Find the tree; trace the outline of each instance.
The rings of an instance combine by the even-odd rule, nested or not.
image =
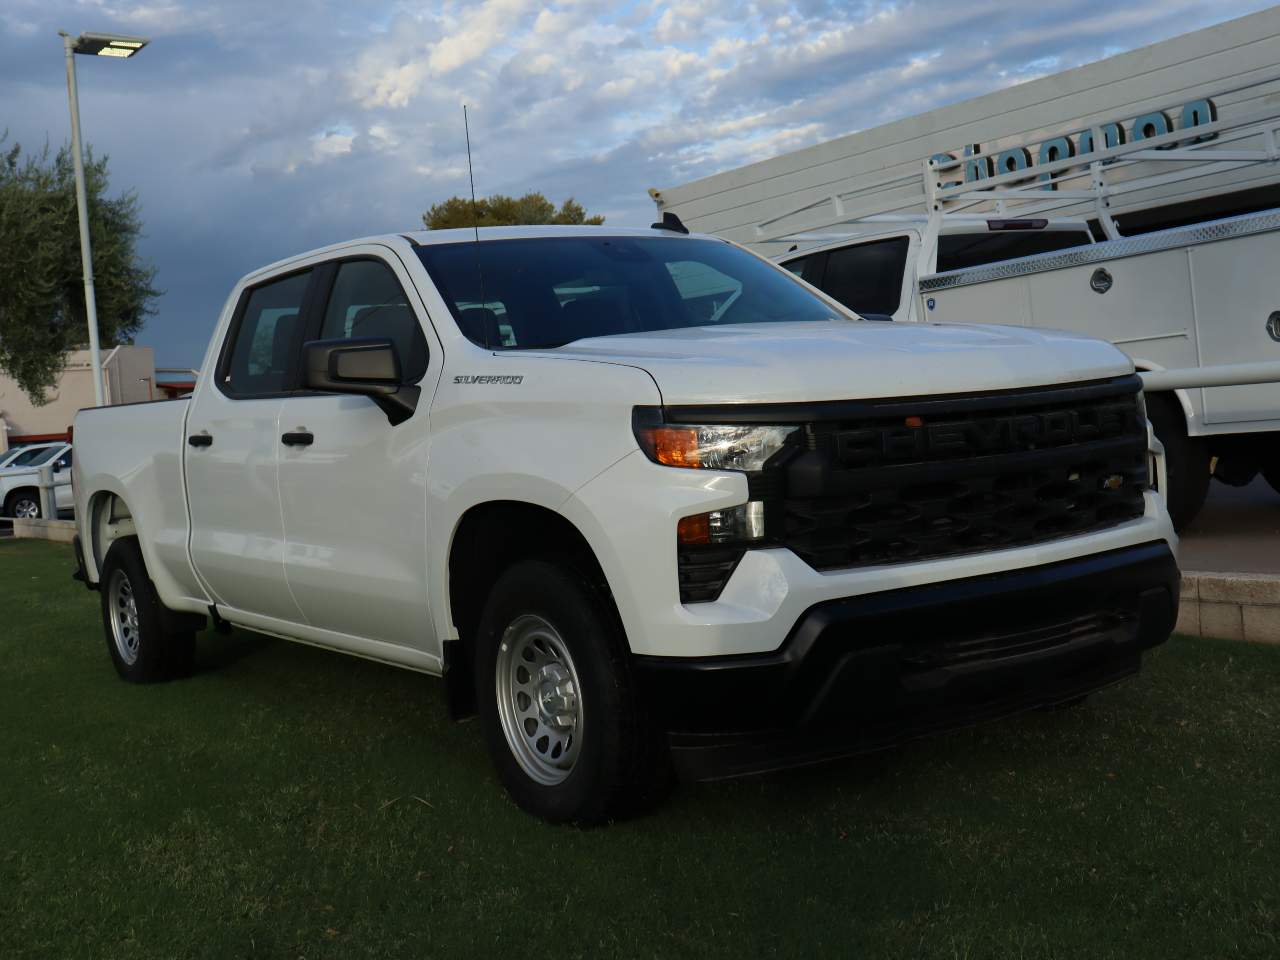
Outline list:
[[[40,154],[23,156],[20,144],[0,153],[0,370],[12,377],[36,404],[46,403],[45,392],[56,384],[68,352],[88,342],[72,154],[65,146],[51,158],[47,146]],[[105,347],[132,342],[160,292],[153,287],[155,270],[138,257],[135,247],[141,228],[136,196],[130,192],[108,199],[108,161],[87,151],[85,172],[100,340]]]
[[[471,227],[478,222],[479,226],[534,225],[540,224],[599,225],[606,221],[603,215],[587,216],[585,208],[572,198],[566,199],[559,209],[541,193],[531,192],[519,198],[496,194],[488,198],[477,198],[474,209],[469,198],[455,196],[434,205],[422,216],[424,225],[429,229]]]

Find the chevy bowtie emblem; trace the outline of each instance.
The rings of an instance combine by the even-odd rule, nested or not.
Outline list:
[[[1124,477],[1120,474],[1113,474],[1104,478],[1102,482],[1103,489],[1112,490],[1116,490],[1122,488],[1124,481]]]

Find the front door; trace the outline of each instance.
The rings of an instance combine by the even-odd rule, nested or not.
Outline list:
[[[417,298],[405,294],[413,286],[392,253],[385,260],[374,246],[368,254],[319,267],[320,287],[329,289],[307,336],[317,339],[364,338],[390,339],[397,347],[404,383],[423,383],[424,401],[412,418],[394,427],[368,397],[300,392],[284,401],[280,421],[280,484],[286,543],[285,554],[290,588],[310,626],[351,636],[432,651],[434,646],[427,593],[425,491],[428,443],[428,400],[440,363],[439,350],[429,351]]]
[[[283,561],[284,539],[278,484],[281,406],[295,370],[306,298],[312,274],[308,269],[248,289],[243,293],[212,379],[196,392],[183,444],[191,520],[191,557],[198,573],[220,606],[292,623],[304,620],[287,587]]]

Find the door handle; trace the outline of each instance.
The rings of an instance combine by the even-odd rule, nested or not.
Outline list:
[[[285,445],[292,446],[306,446],[312,444],[314,440],[314,436],[311,432],[302,430],[291,432],[287,432],[282,435],[282,441]]]
[[[203,432],[188,436],[188,443],[193,447],[208,447],[212,445],[213,441],[213,437],[207,432]]]

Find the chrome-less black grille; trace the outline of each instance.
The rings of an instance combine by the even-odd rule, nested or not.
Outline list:
[[[1138,378],[1128,377],[1106,382],[995,394],[861,404],[849,414],[835,406],[832,416],[816,416],[803,425],[802,448],[781,467],[781,480],[775,493],[766,514],[771,539],[790,548],[813,567],[821,570],[942,558],[993,549],[1021,546],[1103,529],[1143,515],[1147,479],[1146,428],[1137,403]]]

